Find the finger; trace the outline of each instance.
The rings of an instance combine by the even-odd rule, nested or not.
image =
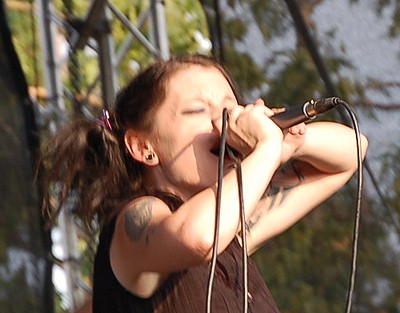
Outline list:
[[[306,132],[306,127],[305,123],[302,123],[298,124],[289,128],[288,131],[290,134],[295,135],[299,134],[300,135],[304,135]]]
[[[302,123],[298,126],[300,127],[299,134],[302,135],[306,134],[307,128],[307,127],[305,123]]]
[[[273,116],[275,114],[273,110],[274,109],[268,108],[270,107],[265,106],[263,109],[264,114],[269,117]]]
[[[255,106],[253,105],[255,104],[247,104],[244,108],[244,112],[248,112],[247,113],[253,110]]]
[[[259,98],[260,99],[257,99],[254,103],[255,106],[265,106],[265,103],[263,99]]]
[[[274,113],[275,114],[280,113],[286,111],[286,108],[282,107],[280,108],[271,108],[271,109]]]

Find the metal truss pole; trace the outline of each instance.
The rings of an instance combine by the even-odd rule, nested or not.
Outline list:
[[[100,77],[103,103],[104,107],[108,107],[113,103],[116,90],[117,90],[117,83],[115,67],[116,66],[115,61],[114,44],[111,34],[111,13],[107,6],[107,0],[98,0],[93,1],[88,13],[79,29],[76,37],[71,42],[71,50],[74,51],[84,48],[88,44],[89,37],[93,37],[97,43],[97,53],[100,71]]]
[[[49,120],[50,133],[54,133],[67,119],[66,111],[63,94],[63,88],[61,72],[61,67],[64,63],[61,55],[60,50],[56,51],[56,42],[57,38],[55,25],[52,18],[54,11],[52,4],[46,0],[37,0],[37,12],[40,37],[41,50],[43,55],[43,68],[47,93],[47,105],[45,114]],[[76,309],[82,295],[79,285],[80,273],[78,269],[78,257],[76,229],[71,210],[69,207],[65,207],[61,212],[59,219],[59,228],[62,233],[63,257],[63,270],[65,271],[66,285],[66,300],[71,311]]]
[[[155,44],[158,49],[159,53],[159,58],[164,59],[168,59],[170,55],[169,52],[168,36],[166,20],[165,13],[165,1],[161,0],[151,0],[151,16],[152,36]]]
[[[101,18],[103,21],[104,29],[101,33],[97,34],[97,39],[99,51],[99,63],[101,75],[101,82],[103,98],[103,106],[108,107],[112,105],[114,101],[115,94],[117,90],[117,83],[115,65],[115,57],[113,40],[110,34],[111,28],[110,24],[110,20],[111,16],[108,7],[104,6],[101,12]]]
[[[64,98],[64,94],[69,94],[67,88],[63,83],[61,67],[67,63],[68,59],[67,55],[62,55],[56,48],[61,47],[58,41],[56,45],[56,27],[67,27],[69,36],[68,41],[63,41],[71,53],[75,53],[79,50],[83,50],[87,45],[94,49],[97,55],[99,70],[98,81],[101,85],[102,99],[104,108],[112,106],[117,88],[117,67],[125,54],[129,50],[133,40],[139,41],[154,59],[169,59],[168,35],[165,14],[165,2],[160,0],[149,0],[149,10],[140,16],[135,25],[108,0],[93,0],[84,19],[72,17],[69,21],[62,21],[58,18],[51,0],[36,0],[41,49],[43,56],[43,68],[45,79],[45,83],[48,95],[46,108],[42,111],[45,119],[49,121],[50,129],[50,134],[55,133],[68,119]],[[78,227],[74,220],[71,205],[67,203],[61,212],[58,223],[61,232],[64,255],[63,260],[63,267],[66,277],[66,290],[65,295],[69,312],[74,312],[82,303],[85,290],[82,282],[79,262],[80,258],[78,248]],[[112,35],[112,14],[126,27],[128,35],[120,50],[116,52]],[[150,37],[148,40],[139,29],[147,18],[150,23]],[[91,38],[95,40],[95,45],[90,42]],[[82,110],[87,113],[91,110]]]
[[[37,0],[37,12],[42,56],[43,64],[42,63],[46,88],[47,90],[47,106],[48,110],[46,113],[51,115],[53,126],[52,131],[57,130],[55,124],[59,124],[59,120],[65,120],[65,105],[63,95],[63,90],[60,66],[60,58],[57,58],[55,49],[56,35],[56,29],[51,17],[54,10],[52,4],[47,0]]]

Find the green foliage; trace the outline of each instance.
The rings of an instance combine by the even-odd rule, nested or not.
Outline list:
[[[11,31],[13,43],[20,59],[21,64],[23,67],[24,72],[30,84],[34,86],[41,85],[43,84],[42,75],[42,68],[38,63],[41,56],[38,39],[36,31],[37,23],[32,6],[29,11],[6,10],[8,23]],[[20,1],[28,4],[32,1],[24,0],[26,1]]]
[[[284,35],[288,29],[290,21],[289,17],[287,16],[286,5],[283,1],[279,1],[263,0],[261,1],[254,1],[250,2],[250,8],[256,22],[263,36],[266,40],[270,40],[277,36]]]
[[[308,216],[287,232],[272,240],[259,252],[254,257],[283,313],[317,312],[321,313],[344,312],[349,284],[355,208],[355,188],[351,183],[347,188]],[[398,262],[399,254],[393,247],[392,235],[400,237],[399,227],[392,227],[400,224],[400,180],[396,174],[400,171],[399,163],[399,153],[395,152],[387,161],[393,181],[393,197],[386,198],[388,208],[393,216],[390,220],[382,210],[382,205],[368,198],[368,194],[364,194],[361,219],[354,306],[353,312],[399,312],[399,301],[400,275]],[[247,21],[251,20],[246,10],[245,18],[228,18],[223,26],[225,63],[233,74],[245,96],[254,94],[253,90],[266,90],[260,95],[272,106],[290,106],[313,97],[325,96],[326,88],[302,40],[297,39],[295,48],[273,53],[264,64],[258,64],[242,49],[236,49],[248,34]],[[353,65],[345,58],[346,48],[342,46],[342,56],[333,55],[328,39],[318,44],[319,51],[330,51],[328,55],[322,55],[324,63],[334,84],[338,95],[345,99],[357,99],[368,102],[368,91],[372,87],[384,94],[387,87],[381,82],[369,80],[366,84],[355,81],[349,77],[339,75],[344,70],[353,70]],[[227,1],[231,8],[238,11],[240,4],[247,9],[246,2],[250,7],[266,45],[273,39],[285,37],[290,29],[287,18],[289,14],[279,3],[259,1],[239,1]],[[394,5],[393,25],[399,24],[396,18],[399,3],[391,1],[381,1],[377,7],[377,14],[382,14],[382,9],[389,10],[390,5]],[[334,39],[335,31],[331,30],[326,34],[326,38]],[[393,26],[391,34],[395,34]]]
[[[200,4],[199,1],[191,0],[180,0],[178,1],[171,1],[166,3],[167,15],[167,24],[169,36],[168,37],[172,53],[174,54],[193,53],[200,53],[198,52],[208,53],[208,51],[204,50],[196,39],[196,34],[202,34],[204,38],[208,38],[208,32],[207,25],[205,22],[205,17]]]
[[[391,188],[387,190],[387,198],[386,198],[388,205],[392,210],[394,225],[397,225],[397,231],[400,237],[400,176],[397,174],[400,173],[400,162],[399,158],[400,154],[400,145],[399,145],[395,147],[394,146],[392,151],[386,154],[383,163],[381,178],[385,180],[389,180]]]
[[[261,86],[265,80],[263,72],[260,68],[252,59],[247,53],[241,53],[236,51],[231,47],[227,46],[225,49],[225,60],[224,64],[234,79],[237,84],[240,88],[239,89],[243,91],[249,91],[257,88]]]
[[[232,42],[237,40],[242,40],[244,36],[245,36],[247,31],[247,27],[245,21],[237,20],[238,19],[234,19],[227,21],[223,26],[223,32],[225,37],[226,35],[226,38]],[[234,39],[232,40],[229,39]]]
[[[287,60],[282,68],[279,72],[269,79],[269,88],[268,93],[264,96],[270,103],[294,105],[298,103],[299,99],[307,100],[310,95],[321,94],[322,92],[321,85],[318,74],[313,63],[305,49],[301,48],[299,50],[280,54],[275,57],[279,60],[283,58]],[[277,61],[273,59],[271,63],[275,63]]]
[[[347,279],[349,272],[348,263],[350,259],[351,242],[350,238],[351,230],[351,220],[346,212],[336,212],[343,224],[338,228],[338,221],[335,217],[334,208],[327,205],[316,210],[289,231],[273,240],[261,251],[255,256],[255,260],[263,270],[264,276],[273,294],[280,306],[282,312],[343,312]]]
[[[350,269],[354,215],[355,186],[351,184],[337,195],[317,209],[287,232],[272,240],[253,257],[256,261],[283,313],[311,312],[326,313],[343,312],[345,307]],[[324,96],[326,88],[307,49],[299,38],[293,38],[293,26],[284,1],[261,1],[229,0],[226,4],[236,15],[222,13],[224,64],[232,75],[244,97],[253,100],[255,95],[263,98],[272,106],[291,106],[309,98]],[[400,173],[399,150],[385,157],[384,178],[392,178],[386,201],[392,215],[390,220],[380,204],[364,195],[363,201],[354,312],[398,313],[400,288],[399,255],[391,246],[390,235],[400,236],[400,230],[392,225],[400,225]],[[172,54],[206,52],[195,37],[200,34],[205,38],[209,37],[204,13],[198,1],[192,0],[166,1],[169,46]],[[346,58],[346,47],[342,46],[341,55],[335,55],[330,48],[330,40],[335,39],[335,30],[328,30],[324,37],[319,39],[319,51],[331,51],[321,57],[334,83],[337,94],[345,99],[368,100],[368,88],[373,85],[375,89],[385,93],[385,85],[381,82],[369,80],[367,84],[358,82],[340,74],[343,69],[352,70],[353,66]],[[30,16],[25,13],[10,11],[9,16],[15,43],[30,85],[42,81],[40,68],[36,73],[40,52],[33,42],[36,35],[32,30]],[[72,89],[74,83],[79,82],[79,92],[88,89],[99,74],[97,60],[85,51],[76,53],[76,63],[65,72],[65,85]],[[153,61],[149,52],[135,39],[118,67],[118,80],[121,85],[131,78],[137,71]],[[242,48],[249,33],[249,23],[254,21],[263,37],[263,47],[258,42],[252,43],[261,49],[276,40],[295,40],[286,50],[272,52],[263,64],[255,62],[251,54],[253,47]],[[388,36],[400,36],[400,2],[393,0],[374,0],[377,16],[390,11],[391,23]],[[148,9],[149,1],[132,1],[112,0],[114,4],[134,23]],[[127,29],[113,17],[112,24],[112,36],[118,52],[128,35]],[[74,0],[75,15],[83,17],[89,2]],[[85,279],[91,275],[90,250],[82,269]],[[66,15],[65,2],[56,0],[56,7]],[[141,28],[144,35],[149,38],[150,26],[147,21]],[[311,1],[299,1],[300,6],[307,4]],[[98,86],[94,92],[99,98],[100,91]],[[86,251],[86,244],[82,243],[81,249]],[[349,0],[350,5],[360,0]],[[377,295],[382,285],[385,290]],[[4,244],[1,238],[0,246]]]

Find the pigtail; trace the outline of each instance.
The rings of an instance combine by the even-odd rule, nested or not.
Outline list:
[[[123,202],[127,201],[144,194],[161,194],[161,190],[150,190],[143,185],[144,165],[135,161],[125,148],[124,137],[126,129],[132,129],[143,134],[154,132],[153,118],[166,96],[166,90],[169,78],[179,70],[194,65],[218,68],[233,88],[233,84],[225,70],[211,58],[199,55],[174,57],[167,61],[160,60],[137,75],[129,84],[119,91],[116,98],[113,115],[104,109],[100,118],[95,121],[79,121],[67,125],[50,141],[44,150],[40,164],[41,176],[40,180],[43,194],[43,211],[48,217],[55,218],[65,204],[71,204],[77,214],[87,225],[91,225],[93,218],[97,218],[100,223],[118,214]],[[168,199],[175,198],[168,195]]]
[[[72,203],[75,214],[88,226],[94,218],[101,220],[110,213],[123,198],[133,193],[136,188],[132,188],[132,177],[138,170],[130,172],[134,166],[126,155],[117,125],[111,128],[92,121],[83,120],[68,124],[62,129],[50,140],[44,150],[40,161],[41,175],[40,180],[43,184],[43,213],[53,221],[66,203]]]

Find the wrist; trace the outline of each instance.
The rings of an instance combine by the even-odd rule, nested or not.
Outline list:
[[[282,141],[278,139],[280,138],[276,138],[274,139],[262,140],[258,142],[253,152],[262,155],[264,159],[267,158],[269,162],[274,161],[274,159],[279,166],[280,162],[282,156],[283,149],[282,145]]]

